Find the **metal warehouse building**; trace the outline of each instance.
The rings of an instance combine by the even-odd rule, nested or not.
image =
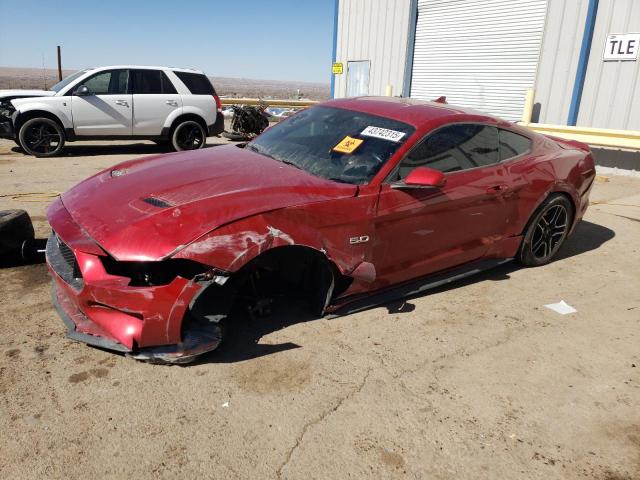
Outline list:
[[[514,121],[522,119],[528,89],[534,89],[525,117],[532,111],[532,120],[537,123],[566,126],[592,127],[600,129],[640,130],[640,0],[336,0],[332,93],[334,97],[366,95],[400,95],[429,100],[445,95],[449,103],[471,107]]]

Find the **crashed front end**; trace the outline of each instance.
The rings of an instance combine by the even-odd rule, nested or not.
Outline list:
[[[76,224],[59,199],[49,209],[48,215],[53,231],[47,243],[46,254],[47,263],[53,282],[53,303],[68,328],[69,338],[102,348],[122,352],[137,359],[168,363],[187,363],[203,353],[213,350],[219,345],[221,338],[219,327],[207,319],[192,315],[189,308],[200,293],[213,283],[225,283],[225,273],[206,266],[183,260],[168,260],[161,262],[116,262]]]
[[[8,98],[0,98],[0,138],[15,139],[15,134],[13,126],[12,117],[15,111],[15,109]]]

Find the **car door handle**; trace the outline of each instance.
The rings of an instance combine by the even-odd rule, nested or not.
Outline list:
[[[125,100],[115,100],[115,102],[117,105],[124,106],[128,106],[128,102]]]
[[[511,189],[510,188],[509,186],[505,184],[501,184],[499,185],[495,185],[488,188],[487,189],[487,193],[496,194],[504,193]]]
[[[177,101],[173,100],[167,100],[165,103],[168,105],[172,106],[177,107],[178,105]]]

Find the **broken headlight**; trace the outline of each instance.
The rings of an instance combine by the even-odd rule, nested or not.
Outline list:
[[[8,99],[3,99],[5,100],[0,100],[0,122],[10,121],[12,115],[15,111],[15,109],[11,103]]]
[[[211,267],[192,261],[184,259],[170,259],[162,261],[137,262],[123,261],[118,261],[110,257],[102,257],[101,259],[106,272],[112,275],[131,278],[129,286],[155,286],[166,285],[172,282],[175,278],[179,276],[186,279],[191,279],[198,275],[212,270]]]

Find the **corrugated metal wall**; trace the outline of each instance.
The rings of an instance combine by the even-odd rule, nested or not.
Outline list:
[[[411,97],[430,100],[445,94],[450,103],[470,107],[511,120],[520,120],[527,89],[534,86],[544,28],[547,0],[419,0],[411,89]]]
[[[335,76],[335,97],[346,97],[347,75],[347,62],[367,60],[371,62],[369,77],[369,95],[385,95],[386,85],[393,85],[393,96],[402,94],[407,46],[411,0],[340,0],[339,5],[336,57],[336,62],[344,63],[344,74]]]
[[[549,0],[539,61],[535,62],[529,44],[539,42],[540,0],[420,0],[420,15],[417,22],[423,22],[422,32],[417,32],[411,95],[430,99],[446,93],[451,102],[465,104],[515,120],[524,100],[523,88],[526,83],[535,84],[540,123],[566,124],[572,95],[589,0]],[[339,0],[336,61],[344,63],[345,74],[335,76],[335,97],[346,97],[348,61],[367,60],[371,62],[369,89],[370,95],[384,95],[387,84],[393,85],[393,95],[402,94],[411,12],[411,0]],[[635,130],[640,130],[640,61],[604,62],[602,58],[606,34],[640,32],[640,0],[600,0],[577,123],[582,126]],[[511,65],[502,66],[504,73],[523,72],[514,82],[503,75],[507,81],[504,88],[483,87],[481,79],[493,75],[500,81],[501,72],[493,63],[485,64],[471,54],[486,38],[467,38],[470,45],[465,51],[463,42],[455,48],[444,48],[443,44],[459,40],[447,37],[452,30],[462,31],[468,37],[478,34],[477,27],[460,28],[461,22],[482,23],[482,17],[487,17],[489,33],[493,24],[496,31],[507,20],[512,21],[513,29],[491,39],[488,46],[495,49],[501,61],[512,59]],[[445,18],[444,23],[429,15],[429,6],[445,9],[458,6],[464,14]],[[467,88],[463,81],[477,82],[477,96],[460,101],[457,96]],[[514,4],[525,5],[521,18],[508,18]],[[424,79],[440,75],[443,81],[432,89]],[[420,57],[436,59],[435,63],[423,62]],[[467,60],[460,62],[460,54],[469,56]],[[503,6],[490,11],[491,6]],[[533,74],[536,79],[527,80]]]
[[[589,0],[551,0],[549,3],[541,55],[537,74],[535,102],[540,103],[539,118],[533,118],[540,123],[557,124],[564,125],[567,121],[582,39]]]
[[[603,52],[607,34],[614,33],[640,32],[640,0],[600,0],[582,98],[579,111],[577,125],[628,130],[640,130],[640,60],[619,62],[603,62]]]
[[[597,15],[582,97],[578,113],[577,126],[631,130],[640,130],[640,61],[603,62],[603,52],[607,35],[611,33],[623,33],[640,32],[640,0],[600,0]],[[539,123],[566,125],[589,0],[552,0],[549,7],[537,80],[535,101],[540,104]]]

